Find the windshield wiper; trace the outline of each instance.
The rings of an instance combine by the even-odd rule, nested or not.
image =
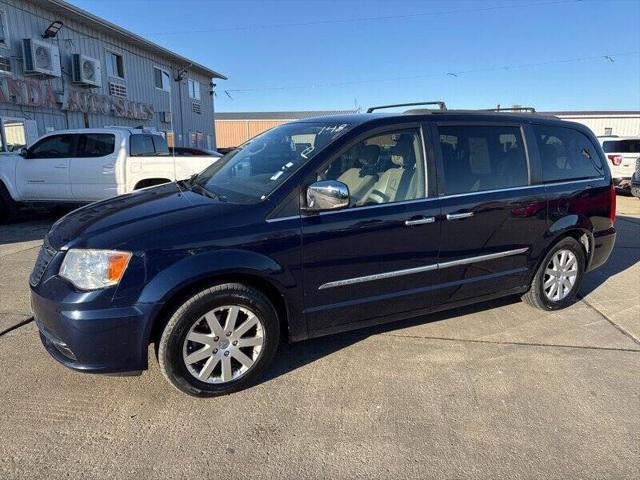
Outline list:
[[[195,176],[189,179],[193,190],[194,186],[198,188],[204,195],[210,198],[219,200],[225,202],[227,198],[207,188],[196,180]]]

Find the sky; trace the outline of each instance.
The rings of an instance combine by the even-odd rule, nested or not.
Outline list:
[[[220,112],[235,111],[342,110],[381,104],[442,100],[451,108],[485,108],[516,105],[534,106],[538,110],[640,110],[640,0],[592,0],[452,1],[262,0],[70,0],[74,4],[229,77],[216,83],[215,109]]]

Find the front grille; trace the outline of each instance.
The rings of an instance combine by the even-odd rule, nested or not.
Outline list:
[[[51,261],[56,252],[53,248],[48,245],[45,241],[40,250],[33,270],[30,276],[30,284],[34,286],[38,285],[47,267]]]

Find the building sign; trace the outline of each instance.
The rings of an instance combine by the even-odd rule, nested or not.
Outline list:
[[[66,111],[110,115],[121,118],[144,120],[153,119],[154,109],[152,105],[145,103],[132,101],[122,98],[100,94],[87,90],[68,89],[61,99],[49,82],[40,82],[29,79],[24,80],[8,78],[0,83],[0,103],[8,103],[37,108],[58,108]]]

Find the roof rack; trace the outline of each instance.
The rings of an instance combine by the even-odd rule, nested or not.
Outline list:
[[[444,101],[432,101],[428,102],[409,103],[386,105],[370,107],[367,109],[367,113],[371,113],[375,110],[385,109],[390,108],[411,106],[428,105],[436,105],[439,107],[438,109],[443,111],[447,109],[446,105]]]
[[[536,113],[536,111],[534,107],[503,107],[505,108],[497,107],[499,108],[486,109],[482,109],[479,111],[498,112],[521,112]]]

